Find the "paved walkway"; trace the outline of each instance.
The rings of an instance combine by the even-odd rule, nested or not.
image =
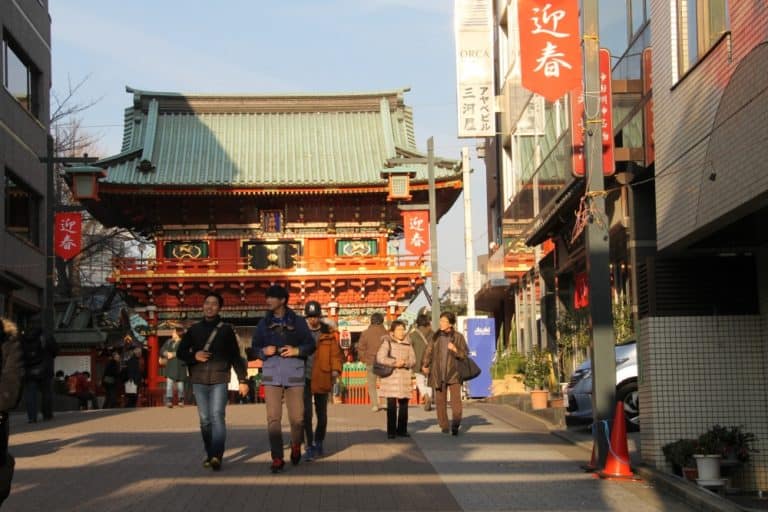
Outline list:
[[[440,433],[434,414],[415,407],[410,408],[410,439],[387,440],[384,432],[385,412],[373,413],[367,406],[329,405],[329,433],[325,444],[328,456],[315,462],[286,467],[284,474],[270,474],[264,404],[230,406],[227,411],[229,434],[223,470],[217,474],[201,467],[203,456],[195,407],[61,413],[51,422],[27,425],[22,414],[12,418],[11,450],[18,462],[11,495],[2,509],[12,511],[249,511],[377,511],[544,510],[681,511],[690,509],[675,498],[660,493],[647,483],[618,483],[597,480],[577,468],[584,460],[584,450],[552,435],[540,421],[505,405],[466,404],[461,434],[456,437]]]

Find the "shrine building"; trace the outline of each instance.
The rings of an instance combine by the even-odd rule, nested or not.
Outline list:
[[[421,226],[426,243],[419,251],[406,249],[404,217],[421,206],[428,210],[428,157],[416,149],[412,109],[403,102],[408,89],[340,94],[218,95],[142,91],[128,88],[133,104],[126,109],[122,151],[84,167],[69,168],[66,176],[76,198],[104,225],[129,228],[154,241],[154,253],[116,260],[111,280],[150,325],[147,362],[150,389],[157,385],[157,352],[171,322],[189,323],[201,317],[202,299],[211,290],[224,296],[223,319],[234,324],[244,340],[266,311],[264,292],[272,284],[284,285],[290,292],[289,306],[301,312],[306,301],[317,300],[325,315],[338,321],[342,329],[354,334],[366,328],[370,314],[378,310],[394,320],[430,274],[428,250],[429,226]],[[434,158],[437,219],[449,210],[462,190],[460,161]]]

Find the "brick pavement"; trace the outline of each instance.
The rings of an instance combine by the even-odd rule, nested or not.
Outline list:
[[[12,418],[11,452],[18,458],[12,493],[2,510],[23,511],[197,511],[204,510],[267,511],[357,510],[366,511],[541,510],[690,510],[679,502],[661,494],[647,484],[620,484],[598,481],[577,470],[584,451],[551,435],[542,423],[510,407],[467,403],[461,436],[454,437],[440,433],[434,414],[413,406],[410,410],[410,439],[387,440],[384,432],[385,412],[372,413],[368,406],[329,405],[329,431],[325,445],[328,457],[287,469],[283,474],[271,475],[263,404],[229,406],[227,411],[228,437],[223,471],[214,473],[201,467],[203,455],[195,408],[173,409],[157,408],[61,413],[51,422],[27,425],[22,414]]]

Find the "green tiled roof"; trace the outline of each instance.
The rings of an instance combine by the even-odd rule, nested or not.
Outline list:
[[[129,90],[134,96],[134,106],[125,111],[125,127],[122,152],[93,164],[107,169],[107,176],[102,183],[157,186],[191,186],[274,187],[381,185],[385,181],[380,172],[387,170],[387,160],[398,157],[421,155],[415,146],[412,110],[403,103],[404,90],[369,93],[285,95],[190,95]],[[456,175],[457,161],[441,159],[436,171],[437,179]],[[416,180],[427,180],[426,166],[422,163],[398,167],[416,172]]]

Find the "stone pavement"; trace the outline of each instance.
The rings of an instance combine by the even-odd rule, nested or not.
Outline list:
[[[375,511],[544,510],[675,511],[691,510],[685,504],[645,483],[601,482],[577,468],[585,462],[583,449],[552,435],[544,423],[509,406],[466,402],[465,417],[459,437],[441,434],[434,415],[414,406],[410,409],[410,439],[387,440],[384,432],[385,412],[373,413],[368,406],[330,405],[325,458],[293,467],[289,463],[284,474],[271,475],[263,404],[229,406],[227,410],[228,438],[223,470],[217,474],[201,467],[203,456],[195,408],[152,408],[61,413],[50,422],[27,425],[23,415],[12,416],[11,451],[18,461],[11,494],[2,511],[247,511]]]

